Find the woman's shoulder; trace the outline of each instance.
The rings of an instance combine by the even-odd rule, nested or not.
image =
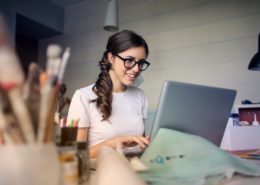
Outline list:
[[[96,95],[95,94],[92,89],[94,85],[95,84],[90,84],[92,85],[86,86],[76,90],[75,93],[75,95],[78,95],[83,96],[88,98],[92,98]]]

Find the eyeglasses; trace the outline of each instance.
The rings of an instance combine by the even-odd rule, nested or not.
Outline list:
[[[150,63],[143,59],[142,59],[139,61],[135,61],[135,59],[131,57],[132,58],[128,57],[130,58],[124,58],[118,55],[119,54],[113,54],[116,56],[121,59],[124,63],[124,67],[127,69],[131,69],[137,64],[138,64],[139,70],[142,71],[146,70],[149,67]]]

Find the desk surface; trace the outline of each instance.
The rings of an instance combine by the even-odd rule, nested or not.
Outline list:
[[[238,175],[236,175],[230,179],[224,180],[218,185],[259,185],[260,183],[260,177],[249,177]],[[102,178],[100,177],[96,177],[95,174],[97,173],[92,171],[90,180],[83,185],[110,185],[109,181],[108,180],[107,184],[102,184],[98,183],[98,179],[96,178]],[[124,182],[121,183],[124,184]],[[119,173],[118,175],[120,175]],[[127,180],[126,178],[125,180]]]
[[[115,177],[119,177],[119,180],[123,172],[122,170],[126,170],[127,172],[122,175],[127,175],[127,173],[134,173],[130,175],[129,176],[129,177],[133,177],[131,175],[136,174],[137,177],[137,175],[129,165],[128,168],[130,169],[115,170],[115,165],[113,161],[107,162],[105,165],[104,162],[105,158],[100,161],[101,160],[91,160],[92,167],[97,167],[97,171],[92,171],[90,180],[84,185],[110,185],[111,181],[103,179],[101,182],[99,178],[108,178],[104,169],[111,169],[110,174],[110,176],[112,172],[112,176],[115,175]],[[221,182],[220,185],[259,185],[260,183],[260,177],[251,177],[240,175],[235,175],[230,179],[226,179]],[[122,181],[117,184],[114,183],[113,185],[119,185],[126,184],[126,181],[132,180],[130,179],[123,178]],[[116,161],[118,162],[116,163],[126,163],[121,159]],[[260,160],[249,160],[255,162],[259,164],[260,166]],[[108,156],[105,157],[108,158]]]
[[[238,175],[236,175],[230,179],[226,180],[224,180],[224,181],[219,184],[221,185],[259,185],[260,183],[260,177],[249,177]]]
[[[235,176],[228,180],[224,180],[221,184],[222,185],[259,185],[260,183],[260,177],[251,177],[239,175],[235,175]],[[236,151],[228,151],[231,153],[235,155],[253,162],[260,165],[260,160],[250,159],[248,159],[248,153],[250,153],[255,151],[257,150],[238,150]]]

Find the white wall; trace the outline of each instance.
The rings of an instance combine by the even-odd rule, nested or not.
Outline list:
[[[144,37],[148,43],[150,50],[150,54],[148,59],[152,64],[148,70],[143,73],[144,81],[140,87],[145,91],[150,103],[149,110],[155,109],[158,100],[161,87],[164,80],[173,80],[236,89],[238,92],[235,104],[239,104],[244,99],[249,99],[256,102],[260,102],[260,72],[247,70],[248,63],[257,50],[258,42],[258,35],[260,31],[260,0],[254,0],[139,0],[119,0],[120,8],[120,30],[125,29],[132,29]],[[104,51],[108,36],[113,34],[102,30],[105,17],[106,6],[107,0],[86,0],[85,2],[71,7],[65,10],[65,34],[57,37],[44,40],[40,42],[40,60],[44,65],[45,61],[45,51],[48,43],[59,43],[63,46],[70,46],[72,49],[72,55],[67,68],[65,78],[65,82],[68,87],[68,95],[71,96],[76,89],[94,82],[99,72],[97,64]]]

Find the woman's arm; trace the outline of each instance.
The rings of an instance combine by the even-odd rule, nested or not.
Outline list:
[[[121,147],[125,147],[130,145],[134,143],[139,145],[143,148],[145,148],[149,143],[149,139],[146,137],[140,136],[130,135],[128,136],[120,136],[114,137],[103,142],[97,144],[93,146],[89,147],[89,154],[90,158],[96,158],[98,150],[103,146],[109,146],[113,148],[114,149],[116,149],[117,145],[121,145]],[[78,130],[77,137],[77,141],[87,141],[88,136],[89,128],[79,128]]]

